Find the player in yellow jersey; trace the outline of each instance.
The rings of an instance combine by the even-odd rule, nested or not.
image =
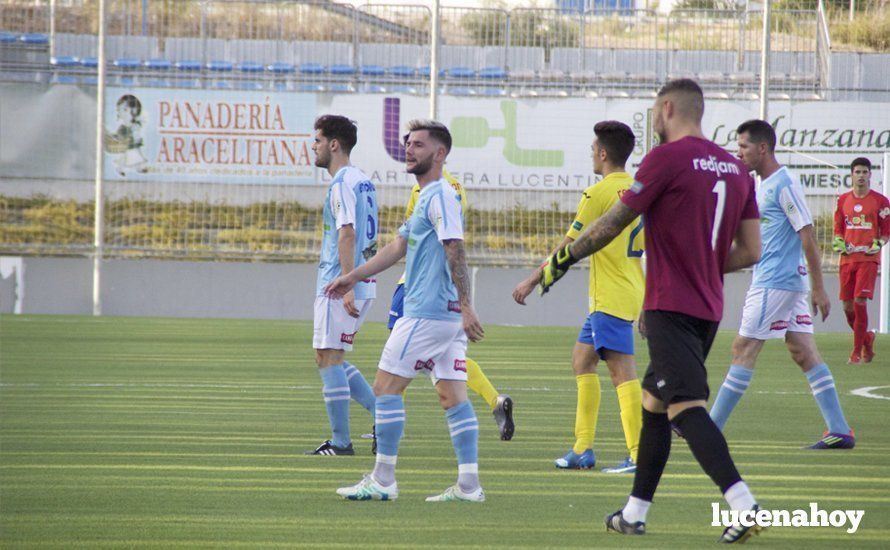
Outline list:
[[[466,363],[468,380],[467,386],[481,396],[490,406],[498,426],[501,439],[507,441],[512,439],[514,431],[513,410],[513,402],[510,396],[499,393],[476,362],[467,356]],[[397,320],[403,315],[403,305],[405,276],[403,274],[394,293],[390,310],[388,328],[392,330]],[[462,211],[466,212],[467,206],[466,192],[458,180],[444,169],[443,176],[460,195]],[[420,193],[420,186],[416,183],[412,189],[406,209],[406,218],[410,217]]]
[[[609,473],[633,473],[637,469],[635,464],[642,422],[642,393],[634,362],[633,322],[640,315],[645,287],[641,261],[643,250],[643,224],[641,217],[631,224],[605,248],[590,257],[589,314],[581,330],[573,351],[572,361],[578,390],[574,446],[566,455],[555,461],[557,468],[592,469],[596,463],[593,447],[601,395],[600,384],[596,369],[599,358],[605,360],[618,396],[621,420],[629,455],[617,466],[602,470]],[[557,251],[579,237],[590,224],[608,211],[633,184],[633,178],[625,172],[625,165],[634,147],[634,134],[628,126],[616,121],[602,121],[593,128],[596,136],[591,148],[595,174],[604,176],[602,180],[584,190],[575,218]],[[539,283],[542,270],[540,266],[514,288],[513,297],[518,304],[525,305],[525,299]]]

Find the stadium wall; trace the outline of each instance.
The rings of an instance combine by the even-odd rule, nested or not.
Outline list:
[[[110,316],[233,318],[311,320],[315,293],[315,264],[285,263],[198,262],[147,260],[108,260],[103,267],[103,311]],[[92,262],[85,258],[8,257],[0,257],[0,313],[88,315],[92,313]],[[476,306],[484,324],[579,327],[586,313],[587,271],[576,268],[543,299],[533,295],[526,307],[516,306],[510,295],[515,284],[527,275],[528,270],[511,268],[474,268]],[[722,329],[737,330],[746,289],[750,283],[750,272],[727,275],[725,288],[726,304]],[[392,269],[378,277],[378,298],[368,316],[369,321],[387,320],[390,297],[402,270]],[[816,321],[816,330],[824,332],[848,332],[838,297],[837,274],[826,274],[827,291],[832,301],[832,312],[826,322]],[[880,296],[876,296],[869,309],[876,324]]]

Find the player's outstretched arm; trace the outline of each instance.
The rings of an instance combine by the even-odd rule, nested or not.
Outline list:
[[[724,273],[728,273],[752,266],[760,260],[761,252],[761,245],[760,222],[758,218],[742,219],[735,235],[734,241],[725,261],[724,269]]]
[[[604,247],[620,234],[622,230],[637,218],[639,214],[631,208],[622,202],[618,201],[602,216],[595,221],[575,242],[570,245],[569,250],[572,256],[576,261],[591,255]]]
[[[811,301],[815,312],[819,313],[823,321],[828,317],[830,310],[830,301],[824,287],[821,265],[821,255],[817,244],[813,225],[807,225],[798,231],[807,263],[811,284]]]
[[[532,293],[541,280],[543,272],[549,263],[549,257],[546,261],[533,270],[531,274],[514,288],[512,295],[513,299],[520,305],[526,305],[525,299]],[[551,253],[551,255],[562,249],[573,242],[573,239],[565,236],[560,243]]]
[[[473,308],[471,301],[471,285],[465,255],[464,245],[462,239],[450,239],[442,241],[454,284],[457,290],[463,321],[463,326],[468,338],[475,343],[483,338],[484,332],[482,326]]]
[[[558,250],[549,258],[548,265],[544,266],[540,281],[540,294],[546,293],[553,284],[565,275],[569,268],[580,260],[600,250],[620,234],[623,229],[638,217],[638,213],[621,202],[616,202],[607,212],[596,220],[578,239]]]
[[[384,247],[368,262],[349,272],[344,274],[330,282],[325,288],[326,295],[336,298],[342,297],[354,287],[360,281],[370,277],[387,269],[396,263],[405,256],[407,249],[407,239],[399,235],[394,240]]]

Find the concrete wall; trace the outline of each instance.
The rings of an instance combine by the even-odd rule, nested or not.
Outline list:
[[[302,264],[162,261],[158,260],[111,260],[103,263],[103,314],[119,316],[206,317],[310,320],[312,316],[316,284],[314,264]],[[0,313],[88,314],[92,312],[92,261],[86,258],[1,257],[0,262]],[[544,298],[533,295],[526,307],[517,306],[510,296],[516,283],[527,275],[527,270],[504,268],[474,268],[476,306],[484,324],[580,326],[586,312],[587,270],[575,269]],[[750,273],[728,275],[725,288],[726,304],[722,329],[737,329],[746,290],[750,282]],[[391,293],[401,272],[400,266],[378,276],[378,297],[367,319],[373,321],[386,320]],[[816,321],[818,332],[848,331],[837,295],[838,285],[836,274],[827,274],[826,281],[834,310],[827,322]],[[870,309],[876,326],[878,313],[876,300]]]

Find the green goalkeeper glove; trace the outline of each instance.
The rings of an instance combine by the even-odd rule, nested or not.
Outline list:
[[[539,283],[539,291],[541,295],[545,294],[554,283],[564,276],[570,267],[578,261],[570,254],[570,243],[563,248],[554,253],[548,260],[543,267],[543,271]]]
[[[885,243],[882,239],[874,239],[872,245],[866,252],[867,255],[873,255],[877,254]]]
[[[843,254],[847,252],[845,240],[839,236],[835,236],[835,237],[832,243],[832,249],[836,252]]]

